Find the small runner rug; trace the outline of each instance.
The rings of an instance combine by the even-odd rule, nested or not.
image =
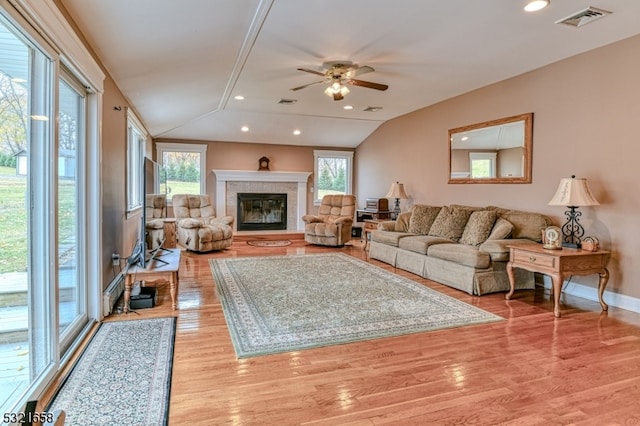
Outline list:
[[[353,257],[338,253],[258,257],[211,259],[210,264],[237,357],[242,358],[352,342],[391,336],[498,321],[502,318],[426,287],[420,284]]]
[[[261,247],[282,247],[287,246],[292,244],[293,243],[289,240],[250,240],[246,242],[249,245]]]
[[[65,411],[66,417],[65,425],[166,425],[168,421],[169,400],[176,321],[175,317],[106,322],[101,325],[75,365],[48,409],[49,412],[60,409]]]

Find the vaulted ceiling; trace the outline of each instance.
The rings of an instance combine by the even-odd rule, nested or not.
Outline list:
[[[60,0],[86,37],[93,49],[154,138],[185,140],[228,141],[355,148],[383,122],[455,96],[640,33],[640,0],[551,0],[549,7],[534,13],[523,12],[524,0],[195,0]],[[295,92],[289,89],[323,80],[320,75],[299,71],[298,67],[323,72],[322,64],[329,61],[347,61],[376,70],[355,78],[390,86],[386,92],[353,85],[343,100],[336,101],[322,93],[329,84],[319,83]],[[555,22],[592,6],[614,13],[577,28]],[[281,99],[296,101],[282,104]]]

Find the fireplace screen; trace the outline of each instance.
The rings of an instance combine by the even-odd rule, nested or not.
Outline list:
[[[237,227],[238,231],[254,230],[287,230],[287,194],[237,193]]]

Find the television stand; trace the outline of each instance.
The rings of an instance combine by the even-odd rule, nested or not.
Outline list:
[[[177,300],[179,285],[179,269],[181,253],[180,249],[165,249],[167,253],[163,253],[163,259],[154,258],[143,268],[138,265],[131,265],[126,272],[125,280],[124,301],[124,313],[130,312],[130,303],[131,289],[133,284],[137,279],[147,282],[152,282],[160,280],[165,280],[169,282],[173,310],[177,310]]]

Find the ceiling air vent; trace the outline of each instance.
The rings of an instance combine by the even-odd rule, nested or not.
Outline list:
[[[557,24],[564,24],[570,26],[576,27],[580,27],[611,14],[612,12],[600,9],[593,7],[589,7],[569,16],[555,22]]]
[[[289,105],[295,104],[298,101],[294,99],[287,99],[281,98],[278,102],[278,104]]]
[[[382,107],[381,107],[370,106],[366,108],[362,111],[369,112],[376,112],[383,109]]]

